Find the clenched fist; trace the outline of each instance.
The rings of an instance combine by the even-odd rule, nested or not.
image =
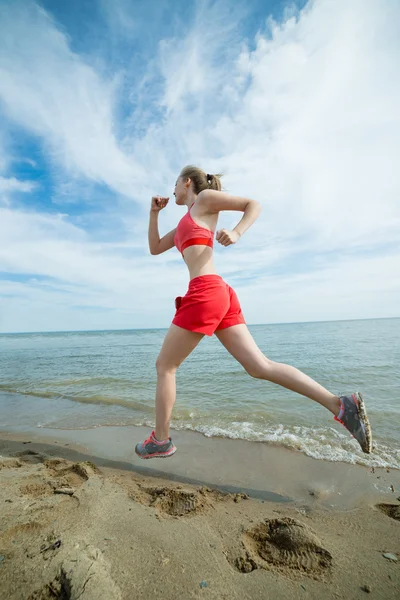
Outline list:
[[[224,246],[228,246],[232,244],[234,244],[240,239],[240,235],[237,231],[233,230],[232,231],[224,229],[222,229],[218,231],[217,230],[216,239],[220,244]]]
[[[151,211],[159,212],[161,210],[168,204],[169,198],[170,197],[165,198],[167,197],[154,196],[153,198],[152,196],[151,207]]]

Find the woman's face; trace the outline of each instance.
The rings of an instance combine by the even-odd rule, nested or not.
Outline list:
[[[176,182],[175,186],[174,195],[176,200],[175,201],[177,205],[181,205],[185,204],[186,197],[187,193],[187,187],[185,186],[183,178],[179,176]]]

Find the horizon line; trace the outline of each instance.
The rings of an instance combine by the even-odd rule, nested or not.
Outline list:
[[[6,332],[0,332],[0,336],[11,335],[27,335],[50,334],[73,333],[97,333],[131,331],[157,331],[168,330],[169,326],[167,327],[153,327],[105,329],[58,330],[36,331]],[[392,316],[390,317],[374,317],[362,318],[322,320],[312,321],[292,321],[284,322],[262,323],[257,323],[247,324],[248,327],[284,325],[310,324],[321,323],[353,322],[356,321],[384,320],[400,319],[400,316]]]

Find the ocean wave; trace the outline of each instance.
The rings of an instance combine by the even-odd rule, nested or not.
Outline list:
[[[369,456],[362,453],[357,443],[340,425],[336,427],[320,425],[312,427],[275,422],[286,418],[278,413],[267,412],[267,408],[261,413],[252,412],[252,421],[242,421],[240,411],[233,411],[229,414],[220,411],[211,415],[204,406],[195,408],[191,407],[175,407],[172,429],[194,431],[200,433],[207,437],[221,437],[280,445],[303,453],[315,459],[338,462],[356,463],[370,467],[383,467],[400,469],[400,450],[396,442],[397,432],[387,427],[385,438],[379,437],[375,440],[373,453]],[[70,402],[86,405],[89,410],[71,409],[68,404],[59,404],[55,402],[51,418],[47,409],[42,413],[47,416],[35,425],[41,428],[64,429],[87,429],[104,426],[145,426],[154,427],[153,415],[154,411],[153,404],[146,399],[142,401],[127,399],[104,394],[78,395],[59,393],[55,390],[41,391],[14,388],[3,384],[0,391],[31,397]],[[397,415],[388,410],[386,422],[392,423]],[[103,406],[110,410],[97,410],[88,407]],[[34,406],[29,406],[34,420]]]
[[[342,433],[330,427],[326,428],[288,427],[282,424],[266,427],[261,431],[252,423],[233,423],[229,426],[207,425],[197,425],[174,423],[173,429],[193,430],[207,437],[218,437],[276,444],[301,452],[315,459],[364,465],[370,467],[379,467],[400,469],[400,449],[393,449],[381,443],[374,443],[373,452],[369,455],[362,453],[357,442],[347,434]]]
[[[178,421],[176,418],[170,425],[173,430],[181,430],[197,432],[207,437],[216,437],[279,445],[295,451],[300,451],[314,459],[363,465],[369,467],[376,467],[400,469],[400,448],[390,448],[385,444],[378,442],[374,443],[373,452],[369,455],[363,454],[356,441],[348,435],[330,427],[313,428],[297,426],[288,426],[281,424],[275,426],[269,425],[262,428],[257,424],[250,422],[233,422],[229,424],[198,424],[185,420]],[[56,429],[89,429],[107,426],[145,426],[153,429],[156,423],[151,419],[145,418],[137,419],[132,416],[132,419],[114,420],[107,423],[96,423],[86,427],[82,424],[78,426],[72,422],[70,427],[54,422],[41,423],[40,427]]]
[[[55,391],[39,391],[27,390],[16,388],[10,388],[6,386],[0,386],[0,391],[18,395],[49,399],[67,400],[78,403],[87,404],[113,406],[118,406],[134,410],[148,413],[153,412],[153,407],[148,405],[149,404],[135,401],[101,395],[79,396],[63,394]]]

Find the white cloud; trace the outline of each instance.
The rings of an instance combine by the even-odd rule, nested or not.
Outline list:
[[[38,330],[37,323],[46,319],[50,329],[79,328],[84,321],[88,324],[115,315],[114,325],[123,326],[123,319],[128,318],[137,326],[151,320],[162,326],[161,318],[153,315],[159,311],[161,297],[163,305],[162,318],[172,318],[173,297],[165,301],[166,293],[159,294],[155,288],[155,282],[163,288],[179,292],[185,284],[185,272],[181,269],[175,269],[171,272],[164,267],[178,258],[171,255],[164,255],[160,261],[150,261],[149,256],[136,248],[134,254],[129,246],[127,255],[125,244],[101,243],[92,241],[84,231],[68,223],[63,215],[44,215],[0,208],[0,271],[7,272],[21,281],[0,281],[1,313],[2,328],[6,330]],[[79,310],[89,306],[91,312]],[[60,320],[60,313],[65,316]],[[27,326],[31,317],[31,325]]]
[[[283,25],[270,24],[271,36],[260,33],[254,50],[244,49],[237,57],[235,66],[223,62],[217,69],[213,64],[222,44],[230,41],[210,29],[206,53],[202,54],[200,76],[206,72],[210,81],[221,81],[223,88],[216,102],[213,87],[204,79],[199,78],[205,89],[194,110],[189,110],[192,99],[186,84],[188,61],[180,61],[183,42],[177,46],[167,68],[163,67],[167,93],[171,86],[180,100],[172,119],[172,127],[186,131],[192,150],[184,143],[184,150],[197,159],[225,169],[229,188],[257,196],[268,208],[264,221],[267,232],[279,231],[287,237],[307,233],[316,238],[317,246],[333,248],[368,240],[373,233],[380,232],[377,241],[398,238],[400,181],[395,162],[400,149],[400,122],[398,110],[400,103],[400,79],[397,74],[400,45],[399,29],[400,7],[389,3],[377,4],[371,1],[335,2],[321,0],[310,4],[297,20],[293,18]],[[196,59],[196,36],[190,32],[185,42],[195,39],[185,53],[190,63]],[[164,128],[148,135],[163,139]],[[197,74],[196,62],[192,72]]]
[[[204,118],[204,108],[216,102],[216,98],[207,98],[207,94],[217,94],[220,88],[221,80],[231,79],[224,69],[227,60],[232,61],[239,40],[239,36],[237,27],[241,14],[238,9],[224,2],[214,3],[207,0],[196,3],[194,14],[194,26],[188,28],[186,36],[178,35],[174,38],[160,40],[160,71],[165,80],[165,88],[161,103],[167,108],[168,114],[175,113],[187,110],[187,102],[191,103],[193,108],[192,118],[199,117]]]
[[[128,117],[122,141],[117,139],[114,123],[120,80],[108,80],[69,48],[68,39],[43,10],[32,7],[24,11],[19,4],[0,8],[6,28],[0,42],[0,95],[10,118],[37,134],[51,150],[53,163],[79,177],[106,183],[110,188],[141,201],[146,210],[133,211],[121,203],[117,207],[123,228],[108,244],[69,222],[68,215],[36,214],[10,208],[0,213],[0,271],[27,276],[24,282],[3,282],[2,329],[22,329],[168,325],[174,296],[186,289],[186,269],[175,251],[156,258],[146,255],[148,202],[151,193],[171,193],[176,174],[185,163],[198,163],[208,171],[225,171],[225,186],[234,193],[256,198],[265,205],[260,219],[234,249],[216,249],[216,263],[221,273],[237,287],[249,322],[296,321],[397,315],[399,306],[400,178],[395,161],[400,152],[400,79],[397,74],[400,55],[400,6],[387,0],[378,4],[371,0],[317,0],[283,23],[262,23],[256,39],[243,39],[239,14],[227,13],[227,4],[199,2],[192,22],[183,24],[175,14],[176,33],[159,41],[159,55],[151,57],[144,84],[127,91],[141,104],[133,109],[135,118],[145,114],[146,132],[141,137]],[[160,216],[162,232],[174,227],[181,213],[172,205]],[[221,216],[221,225],[233,226],[239,216],[229,213]],[[118,3],[118,20],[113,20],[113,36],[127,7]],[[145,96],[152,85],[161,90],[158,100]],[[49,280],[32,281],[33,276],[46,276]],[[45,310],[48,326],[44,327],[41,312]],[[69,182],[62,188],[68,195]]]
[[[29,181],[22,181],[15,178],[16,177],[7,178],[0,176],[0,194],[7,192],[19,191],[20,192],[31,192],[36,186],[35,182]]]
[[[118,79],[108,81],[103,78],[82,58],[73,53],[69,47],[66,35],[59,30],[47,12],[33,3],[17,2],[0,6],[0,19],[2,30],[0,38],[0,98],[4,104],[6,114],[25,129],[43,139],[56,165],[60,165],[71,174],[77,173],[98,182],[103,182],[119,192],[131,196],[139,177],[143,178],[144,174],[140,166],[119,148],[114,132],[114,107]]]
[[[329,320],[333,314],[335,319],[343,319],[397,317],[400,303],[400,249],[395,252],[376,257],[337,257],[334,264],[323,264],[320,268],[296,274],[266,275],[251,283],[236,287],[243,305],[247,310],[252,322],[263,323],[313,321]]]

